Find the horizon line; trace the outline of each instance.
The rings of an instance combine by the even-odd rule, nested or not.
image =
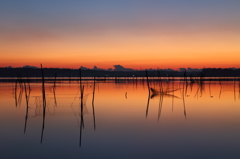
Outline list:
[[[78,68],[68,68],[50,67],[44,67],[42,68],[51,69],[70,69],[74,70],[82,68],[80,69],[84,70],[88,70],[105,71],[136,71],[153,70],[161,70],[184,71],[201,71],[203,69],[240,69],[240,68],[230,67],[205,67],[201,68],[181,67],[177,69],[167,68],[155,68],[141,69],[141,66],[140,69],[136,69],[123,67],[124,66],[117,64],[119,65],[112,65],[116,68],[109,68],[107,69],[99,68],[96,66],[92,67],[94,68],[89,68],[82,66],[81,66]],[[1,68],[27,68],[40,69],[40,67],[33,66],[27,65],[25,65],[21,67],[11,67],[13,66],[0,67]]]

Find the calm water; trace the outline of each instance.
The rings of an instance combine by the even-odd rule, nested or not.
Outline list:
[[[30,95],[29,92],[29,85],[26,85],[26,92],[24,85],[17,85],[17,90],[15,83],[0,83],[0,159],[11,158],[93,158],[164,158],[197,158],[202,159],[211,158],[240,158],[240,97],[239,82],[230,81],[224,82],[213,81],[211,82],[206,81],[202,84],[195,83],[186,85],[182,82],[171,82],[153,83],[149,84],[158,92],[149,95],[147,85],[140,80],[137,82],[125,82],[121,83],[107,82],[96,82],[95,88],[94,101],[93,98],[93,91],[94,85],[92,81],[83,81],[84,89],[82,104],[79,84],[75,81],[71,83],[58,81],[54,90],[53,83],[45,83],[46,99],[46,108],[44,113],[43,108],[42,87],[41,83],[30,83]]]

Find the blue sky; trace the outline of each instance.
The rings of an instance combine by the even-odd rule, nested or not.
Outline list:
[[[7,0],[0,2],[1,31],[9,27],[13,29],[18,28],[42,28],[55,29],[62,31],[73,29],[88,31],[92,31],[89,29],[94,29],[101,32],[102,29],[119,30],[130,30],[136,28],[144,31],[146,28],[146,22],[148,28],[155,27],[172,27],[173,30],[189,29],[196,28],[200,30],[208,28],[208,23],[210,28],[219,25],[225,25],[226,29],[239,31],[240,23],[240,0],[200,0],[196,1],[190,0],[148,0],[144,1],[140,0],[120,0],[122,1],[106,0],[96,1],[90,0],[71,0],[65,1],[61,0],[57,1],[49,0],[43,0],[39,1],[33,0]]]

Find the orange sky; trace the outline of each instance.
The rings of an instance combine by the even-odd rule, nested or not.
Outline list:
[[[190,35],[171,35],[163,37],[159,36],[142,36],[113,33],[103,37],[89,37],[83,42],[79,37],[74,36],[69,39],[60,38],[56,40],[47,40],[47,41],[35,39],[23,39],[15,41],[2,41],[0,50],[1,54],[1,60],[0,67],[12,66],[17,67],[28,65],[40,67],[39,66],[41,62],[44,67],[77,68],[81,66],[92,68],[95,66],[106,69],[118,64],[128,68],[140,69],[153,68],[171,68],[176,69],[182,67],[202,68],[205,67],[240,67],[240,40],[239,36],[231,34],[209,34],[205,36],[200,34]]]
[[[238,5],[240,5],[238,1],[219,2],[218,4],[208,1],[181,3],[170,0],[165,2],[161,2],[127,3],[127,1],[118,5],[112,2],[103,4],[96,1],[94,5],[87,2],[81,4],[75,4],[62,2],[56,3],[52,2],[48,4],[38,4],[37,1],[25,6],[26,0],[16,6],[8,2],[4,2],[4,7],[0,13],[1,22],[0,27],[0,67],[5,67],[9,66],[20,67],[27,65],[35,66],[39,67],[41,63],[46,67],[73,68],[78,68],[82,66],[90,68],[96,67],[107,69],[119,64],[127,68],[141,69],[154,68],[168,68],[177,69],[181,67],[201,68],[206,67],[219,67],[226,68],[233,67],[240,68],[240,23],[239,18],[240,14]]]

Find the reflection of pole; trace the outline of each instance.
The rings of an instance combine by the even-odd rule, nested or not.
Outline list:
[[[220,99],[222,90],[222,86],[220,77],[219,76],[220,89],[219,95],[219,99]]]
[[[81,147],[82,133],[82,129],[84,128],[84,124],[83,111],[83,97],[84,91],[84,87],[83,85],[80,93],[81,95],[80,99],[81,97],[81,105],[80,120],[81,120],[80,123],[80,130],[79,143],[79,147]]]
[[[25,120],[24,129],[24,133],[26,132],[27,122],[28,116],[29,104],[28,106],[29,96],[27,92],[26,83],[24,82],[25,95],[26,101],[26,111]],[[30,95],[30,91],[29,89],[29,93]]]
[[[16,79],[15,86],[15,104],[17,108],[17,81]]]
[[[238,87],[239,91],[239,95],[238,98],[240,98],[240,77],[238,77],[238,83],[239,81],[238,85],[239,83],[239,89]]]
[[[184,114],[186,120],[186,111],[185,104],[184,91],[184,84],[183,82],[183,87],[182,96],[184,109]]]
[[[150,86],[148,76],[147,69],[146,72],[146,76],[148,89],[148,99],[146,111],[146,118],[148,114],[149,105],[150,97]]]
[[[45,125],[45,113],[43,113],[43,121],[42,126],[41,139],[41,144],[43,140],[44,129]]]
[[[46,98],[45,93],[44,78],[44,74],[42,66],[42,65],[41,63],[41,67],[42,79],[42,94],[43,108],[43,118],[42,127],[41,140],[41,144],[43,140],[43,136],[44,130],[45,120],[46,106]]]
[[[146,114],[146,118],[148,116],[148,112],[150,99],[150,94],[149,92],[147,103]]]
[[[173,113],[174,101],[174,94],[175,90],[174,92],[173,90],[172,103],[172,111]],[[172,88],[174,90],[174,76],[173,75],[172,79],[173,77]]]
[[[163,89],[162,84],[160,71],[158,69],[158,76],[160,79],[159,83],[160,97],[159,102],[158,115],[158,121],[159,121],[161,113],[162,108],[163,98],[164,95],[161,93],[163,93]]]
[[[20,75],[18,75],[19,91],[20,90],[18,97],[19,98],[15,97],[17,98],[17,102],[16,107],[21,105],[22,97],[23,91],[22,80]]]
[[[83,98],[84,90],[84,86],[82,86],[81,76],[82,76],[81,72],[81,68],[79,68],[79,78],[80,82],[79,80],[80,88],[80,101],[81,99],[80,104],[81,102],[80,107],[81,108],[80,115],[80,132],[79,136],[80,134],[79,139],[79,147],[81,147],[82,134],[82,130],[84,127],[83,112]]]
[[[93,115],[94,129],[95,131],[96,128],[95,115],[94,103],[95,91],[95,76],[94,79],[93,92],[92,103]]]
[[[160,95],[159,105],[158,114],[158,121],[159,121],[161,113],[163,101],[163,96],[165,95],[161,94]]]
[[[56,80],[57,74],[56,72],[54,81],[53,90],[54,98],[55,106],[57,106],[56,93],[55,94],[56,86]]]

